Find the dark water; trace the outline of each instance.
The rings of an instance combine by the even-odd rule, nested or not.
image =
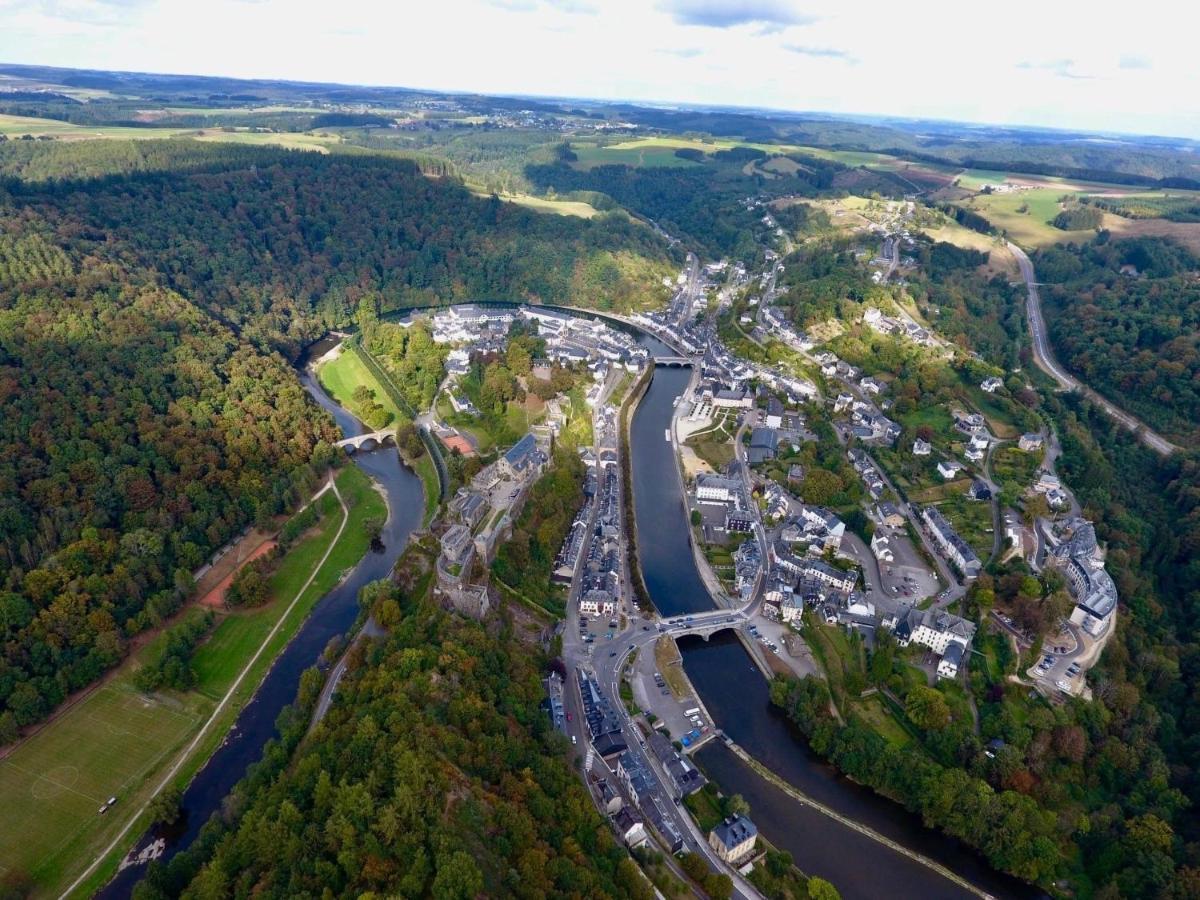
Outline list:
[[[689,637],[680,642],[685,668],[716,724],[760,762],[806,794],[839,812],[938,862],[999,897],[1038,896],[1032,889],[993,871],[973,852],[929,829],[905,809],[844,778],[809,751],[798,734],[769,700],[767,682],[732,632],[722,632],[708,641]],[[971,895],[935,871],[788,797],[745,765],[723,745],[702,749],[697,757],[726,793],[740,793],[750,802],[751,816],[767,839],[790,851],[801,870],[828,878],[847,897],[875,898],[888,897],[957,898]],[[659,367],[631,425],[631,445],[639,554],[651,599],[664,616],[709,609],[714,606],[698,574],[688,542],[690,534],[671,445],[664,439],[675,399],[687,385],[691,370]]]
[[[924,827],[917,816],[863,786],[850,781],[809,750],[802,736],[770,701],[767,682],[747,656],[745,648],[732,632],[721,632],[707,642],[695,636],[680,641],[686,671],[709,712],[725,733],[759,762],[816,801],[937,862],[997,897],[1038,897],[1037,890],[993,870],[975,852],[940,833]],[[803,871],[829,878],[848,897],[879,897],[884,884],[898,891],[891,896],[965,897],[970,894],[939,874],[795,801],[756,774],[720,742],[713,742],[697,753],[697,759],[727,793],[742,793],[751,804],[751,816],[769,839],[790,851]],[[860,843],[871,851],[872,867],[867,874],[854,864],[852,854],[839,863],[820,847],[824,841]]]
[[[302,672],[316,663],[330,639],[347,632],[358,615],[357,593],[365,584],[389,575],[411,532],[419,526],[424,511],[421,480],[403,465],[395,448],[382,448],[373,452],[356,454],[353,462],[385,489],[390,513],[382,535],[383,551],[369,552],[346,579],[316,603],[302,627],[278,658],[250,703],[240,712],[230,736],[195,777],[183,795],[183,819],[171,831],[164,861],[189,845],[253,762],[260,760],[265,742],[278,735],[274,724],[280,711],[295,699]],[[306,371],[300,378],[317,403],[331,412],[347,437],[366,431],[359,421],[331,400]],[[107,898],[127,898],[145,870],[141,867],[131,867],[118,874],[98,895]],[[311,355],[318,356],[337,342],[324,340],[309,350]],[[138,850],[160,836],[152,831],[138,840]]]
[[[691,377],[691,369],[659,367],[655,370],[651,384],[634,414],[630,430],[633,491],[638,537],[637,548],[647,588],[659,612],[666,616],[712,609],[714,604],[693,562],[690,527],[672,445],[664,437],[672,417],[675,399],[684,392]]]

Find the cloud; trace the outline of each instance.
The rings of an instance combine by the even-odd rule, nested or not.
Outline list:
[[[1076,64],[1074,60],[1067,58],[1062,59],[1039,61],[1024,61],[1017,64],[1017,68],[1025,70],[1036,70],[1052,72],[1057,77],[1074,80],[1090,80],[1094,76],[1077,72],[1075,68]]]
[[[704,51],[698,48],[664,48],[657,51],[662,54],[669,55],[684,59],[690,59],[701,55]]]
[[[550,9],[570,14],[582,14],[593,15],[599,12],[599,8],[587,0],[545,0],[541,2],[537,0],[487,0],[492,6],[510,12],[532,12],[538,10],[544,6]]]
[[[773,30],[792,25],[805,25],[817,21],[817,17],[800,12],[794,5],[786,0],[664,0],[659,5],[660,9],[671,14],[677,24],[719,28],[727,28],[750,24],[760,25],[760,31],[768,28]]]
[[[1148,70],[1153,67],[1151,61],[1145,57],[1133,55],[1121,55],[1118,65],[1120,69],[1129,70]]]
[[[78,25],[121,26],[129,24],[130,18],[152,4],[152,0],[95,0],[88,2],[81,0],[35,0],[35,2],[0,4],[0,10],[21,7],[25,9],[34,10],[51,19]]]
[[[846,51],[834,48],[789,44],[784,44],[783,48],[792,53],[817,58],[834,59],[856,64],[857,59]]]

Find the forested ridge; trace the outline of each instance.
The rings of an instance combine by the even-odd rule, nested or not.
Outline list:
[[[377,619],[394,623],[389,637],[353,650],[333,708],[292,759],[268,752],[278,771],[235,793],[233,825],[208,832],[195,847],[164,868],[153,867],[134,895],[141,900],[172,896],[356,897],[369,896],[430,897],[446,900],[491,897],[648,898],[651,889],[597,813],[581,781],[565,762],[566,742],[539,707],[543,695],[537,653],[522,644],[502,614],[485,625],[446,613],[424,598],[410,598],[391,586],[371,593]],[[307,679],[301,695],[311,701],[320,682]]]
[[[1035,260],[1036,272],[1047,286],[1042,290],[1050,335],[1065,364],[1089,384],[1170,437],[1192,444],[1200,433],[1200,262],[1182,247],[1165,240],[1150,238],[1110,241],[1102,234],[1096,241],[1080,247],[1062,245],[1039,252]]]
[[[0,288],[0,555],[0,744],[13,738],[16,726],[36,722],[71,692],[88,684],[121,658],[129,638],[172,613],[191,588],[191,571],[246,525],[285,510],[315,483],[315,466],[328,463],[337,432],[328,417],[315,411],[283,358],[258,351],[186,299],[162,287],[104,267],[86,268],[77,275]]]
[[[661,299],[659,279],[669,271],[664,243],[651,230],[618,213],[589,220],[540,214],[494,198],[478,198],[454,181],[425,178],[414,162],[368,155],[324,154],[284,150],[219,151],[215,158],[231,164],[212,165],[204,147],[193,143],[162,151],[168,163],[121,178],[9,185],[13,205],[38,211],[72,247],[159,272],[170,286],[217,313],[248,336],[291,352],[329,327],[348,323],[364,292],[378,293],[382,312],[408,306],[485,299],[519,300],[620,309]]]
[[[664,244],[649,229],[619,216],[595,222],[536,214],[500,201],[476,198],[455,182],[426,179],[409,161],[162,142],[151,151],[135,150],[141,171],[37,182],[8,179],[0,190],[0,544],[0,745],[121,659],[132,637],[174,612],[192,589],[190,573],[249,523],[263,524],[300,501],[332,458],[337,428],[306,396],[288,362],[306,341],[351,318],[365,296],[382,308],[493,296],[602,305],[630,302],[668,266]],[[101,171],[129,147],[119,142],[94,142]],[[61,158],[58,145],[17,151],[27,163]]]

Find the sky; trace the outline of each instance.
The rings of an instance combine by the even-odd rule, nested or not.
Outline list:
[[[740,106],[1042,126],[1200,138],[1200,67],[1193,44],[1200,22],[1200,4],[1153,0],[1131,4],[1020,0],[991,4],[930,0],[883,3],[852,0],[392,0],[0,0],[0,61],[71,67],[369,84],[457,91]]]

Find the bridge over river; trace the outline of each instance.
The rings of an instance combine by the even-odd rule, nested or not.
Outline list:
[[[335,446],[346,449],[349,454],[366,448],[371,449],[387,444],[388,442],[395,443],[397,428],[393,427],[364,434],[348,437],[336,442]]]

